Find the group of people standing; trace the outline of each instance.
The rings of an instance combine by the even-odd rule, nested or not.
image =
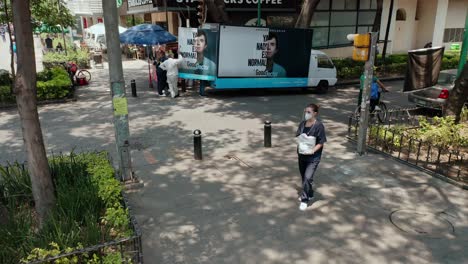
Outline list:
[[[161,49],[156,51],[156,57],[152,64],[156,67],[157,81],[157,87],[158,95],[162,96],[164,95],[169,96],[169,95],[173,98],[179,97],[178,82],[178,70],[183,60],[183,56],[175,54],[170,52],[167,56],[165,51]]]
[[[51,35],[47,35],[43,43],[44,45],[45,43],[45,51],[50,52],[63,52],[63,47],[61,43],[59,41],[54,50],[53,43],[53,39],[49,36]]]

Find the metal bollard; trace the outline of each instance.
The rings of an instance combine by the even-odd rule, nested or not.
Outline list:
[[[198,129],[197,129],[193,132],[194,136],[194,156],[195,160],[202,160],[202,140],[201,131]]]
[[[132,79],[131,82],[131,87],[132,97],[137,97],[136,84],[134,79]]]
[[[269,121],[265,121],[264,124],[264,147],[271,147],[271,122]]]

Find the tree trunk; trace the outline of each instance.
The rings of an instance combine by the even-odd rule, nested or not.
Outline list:
[[[377,32],[380,30],[380,26],[382,14],[383,6],[383,0],[377,0],[377,6],[376,15],[373,23],[372,32]]]
[[[301,11],[295,25],[296,28],[309,28],[310,26],[311,21],[316,8],[320,1],[321,0],[304,0],[303,4],[302,5]]]
[[[456,123],[459,123],[460,119],[460,115],[466,99],[468,98],[468,64],[465,64],[464,68],[460,75],[455,82],[455,85],[450,94],[446,110],[444,114],[447,116],[455,116]]]
[[[34,44],[32,30],[30,8],[29,0],[12,0],[13,18],[15,29],[17,48],[17,72],[15,82],[15,90],[17,105],[22,127],[23,138],[27,155],[27,163],[31,179],[32,187],[32,191],[35,203],[35,208],[39,216],[39,223],[42,224],[50,211],[55,204],[54,188],[48,164],[37,108],[36,83],[36,74]]]
[[[207,15],[209,19],[209,22],[218,23],[229,23],[229,18],[225,10],[225,4],[223,0],[207,0],[206,3],[207,11]]]

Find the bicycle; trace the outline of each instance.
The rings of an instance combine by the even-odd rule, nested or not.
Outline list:
[[[386,104],[382,101],[383,95],[386,91],[381,91],[380,94],[377,105],[376,104],[373,110],[370,106],[369,113],[371,118],[369,119],[372,119],[375,115],[380,123],[384,123],[387,119],[387,108]],[[358,105],[355,110],[354,113],[354,117],[358,120],[359,120],[361,112],[361,107],[362,106]]]
[[[91,80],[91,74],[88,70],[84,69],[79,69],[77,65],[76,64],[72,62],[67,63],[63,62],[62,65],[68,73],[72,82],[73,86],[78,85],[78,86],[90,84],[89,83]]]

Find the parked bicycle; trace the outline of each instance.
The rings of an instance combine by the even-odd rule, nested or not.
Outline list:
[[[87,85],[90,83],[91,79],[91,74],[88,70],[84,69],[79,69],[77,64],[73,62],[69,62],[67,63],[62,63],[62,66],[65,68],[69,75],[72,82],[73,86],[78,86]]]

